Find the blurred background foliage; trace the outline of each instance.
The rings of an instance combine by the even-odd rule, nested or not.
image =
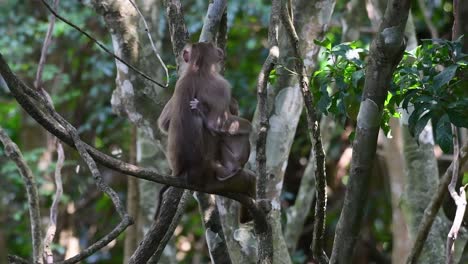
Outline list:
[[[108,153],[117,147],[123,150],[119,158],[128,159],[131,128],[127,121],[112,113],[110,99],[115,83],[115,64],[112,58],[78,32],[61,22],[57,21],[43,77],[46,89],[52,96],[57,111],[78,128],[84,140]],[[229,1],[228,16],[228,35],[226,76],[233,86],[233,95],[239,100],[242,116],[252,119],[256,104],[255,81],[266,56],[267,27],[270,9],[268,1],[257,0],[253,1]],[[71,232],[78,237],[81,247],[85,247],[110,230],[118,221],[109,199],[98,192],[89,173],[81,168],[75,152],[66,147],[66,162],[63,172],[64,188],[58,228],[62,233]],[[14,71],[32,86],[36,72],[43,40],[48,26],[49,13],[38,1],[0,0],[0,50]],[[20,108],[4,85],[0,83],[0,124],[19,146],[37,178],[41,197],[41,214],[47,218],[54,191],[52,176],[55,165],[52,161],[46,168],[41,167],[41,160],[45,147],[45,131]],[[0,147],[0,263],[4,263],[6,253],[30,257],[31,248],[28,213],[23,183],[13,163],[8,161]],[[374,250],[388,261],[392,248],[391,223],[392,218],[388,177],[379,173],[372,181],[366,211],[363,235],[368,248]],[[343,152],[349,145],[350,123],[345,120],[333,134],[327,157],[327,172],[329,184],[329,202],[327,220],[327,248],[330,248],[343,199],[346,176],[336,181],[337,163]],[[190,263],[194,258],[205,264],[209,260],[204,243],[203,229],[196,204],[192,201],[176,232],[180,263]],[[282,202],[284,208],[293,203],[310,150],[305,117],[302,116],[295,138],[286,172]],[[108,47],[112,47],[110,36],[100,16],[80,1],[61,1],[59,11],[65,17],[88,32]],[[442,38],[450,38],[452,3],[445,0],[427,1],[434,23]],[[207,1],[199,0],[184,1],[187,24],[193,40],[197,40],[207,6]],[[117,241],[86,260],[86,263],[121,263],[123,242],[121,236]],[[302,263],[309,258],[313,215],[311,212],[297,250],[293,255],[295,263]],[[327,37],[333,47],[340,44],[341,30],[339,19],[345,11],[346,1],[338,1]],[[115,172],[103,169],[104,179],[124,197],[126,192],[126,177],[115,177]],[[418,39],[431,38],[419,9],[415,3],[413,10],[414,20]],[[162,55],[170,65],[174,63],[165,25],[158,25],[157,30],[164,32]],[[373,33],[364,33],[354,44],[358,48],[368,48]],[[320,64],[325,65],[327,57],[322,54]],[[58,253],[66,251],[57,244]]]

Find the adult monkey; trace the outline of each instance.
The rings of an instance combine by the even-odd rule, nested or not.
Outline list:
[[[173,96],[164,108],[158,121],[161,131],[168,133],[168,158],[174,176],[184,177],[190,183],[201,187],[207,191],[219,191],[244,193],[255,198],[255,184],[256,180],[254,174],[235,165],[228,164],[241,164],[236,161],[231,160],[241,157],[241,161],[248,159],[248,153],[246,158],[241,155],[231,155],[227,150],[220,147],[220,143],[225,142],[222,146],[230,146],[229,137],[233,137],[234,142],[240,141],[237,137],[246,137],[248,146],[248,134],[250,130],[250,124],[247,120],[239,118],[230,114],[229,109],[231,99],[229,83],[218,73],[217,68],[219,62],[223,57],[223,52],[211,43],[196,43],[184,49],[182,57],[187,64],[183,66],[181,76],[177,82]],[[199,103],[192,104],[195,97]],[[215,158],[221,154],[221,161]],[[199,110],[194,112],[193,107]],[[241,149],[243,155],[245,150]],[[224,166],[224,162],[229,166]]]

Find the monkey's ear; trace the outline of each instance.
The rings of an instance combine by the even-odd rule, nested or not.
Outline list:
[[[183,52],[183,58],[186,63],[188,63],[190,59],[190,52],[186,49],[184,49]]]

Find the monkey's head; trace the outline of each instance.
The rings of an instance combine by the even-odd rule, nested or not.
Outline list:
[[[223,59],[224,55],[223,51],[215,46],[213,43],[207,42],[201,42],[188,45],[184,49],[182,54],[183,60],[191,66],[191,68],[197,71],[211,71],[216,70],[216,65]]]

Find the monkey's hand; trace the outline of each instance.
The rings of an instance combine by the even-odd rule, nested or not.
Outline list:
[[[189,102],[190,106],[192,110],[201,110],[198,108],[199,100],[196,98],[195,98]]]

